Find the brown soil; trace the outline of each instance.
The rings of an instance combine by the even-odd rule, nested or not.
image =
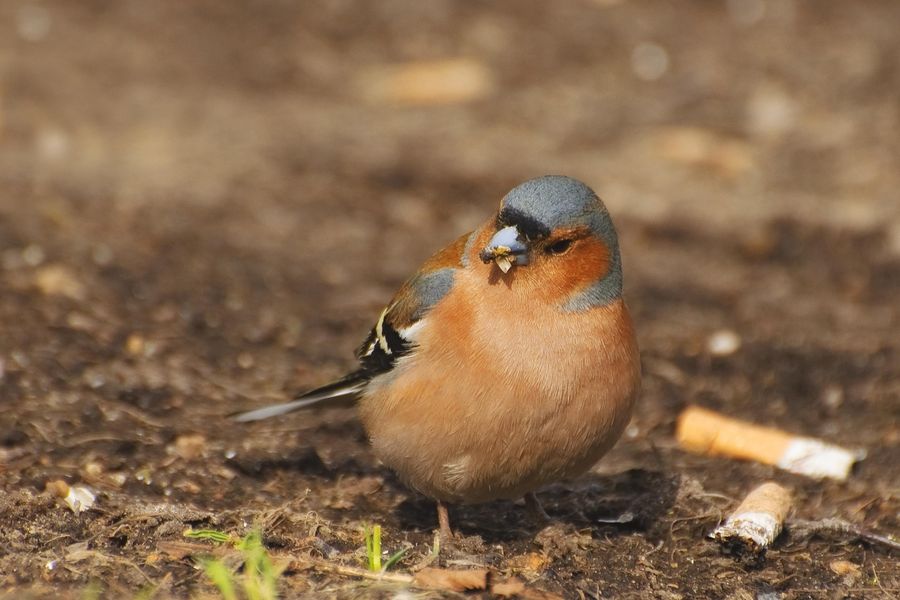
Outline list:
[[[797,519],[837,517],[888,536],[900,532],[900,107],[900,2],[853,3],[821,0],[686,3],[568,0],[564,2],[245,2],[7,2],[0,6],[0,577],[7,598],[81,596],[96,581],[107,597],[130,597],[143,589],[178,598],[213,590],[191,558],[165,550],[187,527],[220,529],[241,536],[256,522],[273,557],[312,556],[336,565],[362,566],[362,525],[381,523],[387,551],[412,546],[396,570],[406,572],[429,552],[435,520],[431,504],[407,490],[373,458],[351,409],[330,409],[243,427],[222,415],[280,399],[352,368],[352,352],[395,287],[433,250],[483,219],[512,184],[546,172],[572,174],[594,185],[617,218],[625,260],[627,297],[638,326],[645,371],[643,396],[629,433],[588,477],[540,492],[556,525],[540,531],[513,502],[457,508],[451,513],[464,538],[440,559],[447,566],[484,565],[570,598],[892,598],[900,595],[898,554],[844,535],[803,536],[789,529],[761,563],[749,564],[725,555],[706,535],[751,487],[772,478],[795,491]],[[675,417],[690,402],[869,452],[846,483],[810,480],[757,464],[685,454],[673,439]],[[383,92],[397,64],[457,57],[475,80],[468,101],[439,90],[430,104]],[[280,577],[284,597],[390,597],[399,587],[295,567]],[[97,491],[96,506],[77,516],[44,488],[59,479]],[[710,355],[706,340],[721,328],[737,332],[742,346],[727,357]]]

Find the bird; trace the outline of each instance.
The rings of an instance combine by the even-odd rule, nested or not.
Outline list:
[[[534,492],[545,484],[572,479],[586,472],[614,445],[628,424],[640,390],[641,364],[634,326],[623,298],[622,264],[617,233],[606,206],[589,186],[568,176],[550,175],[525,181],[508,192],[490,218],[426,260],[420,269],[398,289],[355,354],[360,366],[339,380],[296,396],[293,401],[237,414],[236,421],[251,422],[330,402],[353,400],[376,458],[395,472],[405,485],[436,501],[439,536],[452,540],[448,506],[524,498],[527,509],[540,521],[549,520]]]

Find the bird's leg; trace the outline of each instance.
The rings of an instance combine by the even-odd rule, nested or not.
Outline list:
[[[443,501],[437,500],[437,510],[440,534],[441,542],[444,543],[452,541],[452,533],[450,525],[449,513],[447,505]]]
[[[543,508],[539,500],[534,492],[527,492],[524,497],[526,508],[533,520],[542,526],[547,524],[552,520]]]

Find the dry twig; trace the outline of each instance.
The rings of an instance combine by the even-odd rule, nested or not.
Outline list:
[[[822,533],[832,533],[862,540],[874,545],[882,546],[895,551],[900,551],[900,542],[892,537],[882,535],[862,528],[854,524],[839,518],[828,518],[819,520],[805,520],[793,519],[789,521],[791,531],[805,537],[809,537]]]

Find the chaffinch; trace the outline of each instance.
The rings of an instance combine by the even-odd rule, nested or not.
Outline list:
[[[451,536],[447,503],[476,503],[524,496],[529,510],[546,518],[533,492],[542,485],[582,474],[610,449],[627,425],[640,384],[640,358],[631,319],[622,297],[622,267],[616,232],[605,205],[586,184],[564,176],[545,176],[520,184],[502,199],[498,213],[427,260],[420,270],[398,290],[356,353],[361,367],[340,380],[299,395],[294,401],[241,414],[238,421],[255,421],[347,396],[356,398],[359,414],[377,457],[412,488],[437,501],[441,536]]]

